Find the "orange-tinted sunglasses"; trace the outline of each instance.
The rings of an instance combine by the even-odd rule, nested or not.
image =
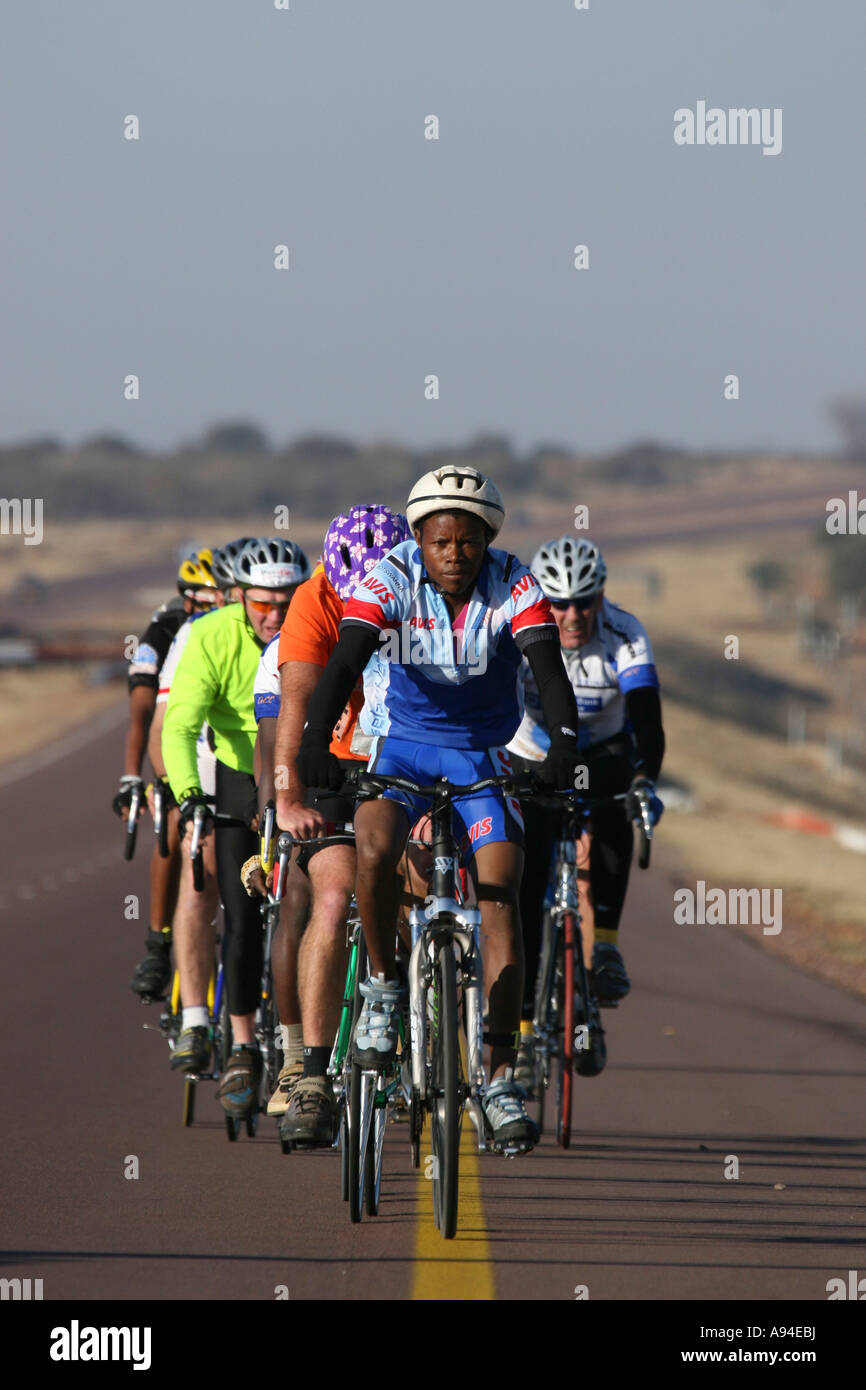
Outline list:
[[[253,600],[247,596],[246,601],[253,610],[260,614],[265,615],[274,609],[284,614],[287,612],[290,602],[284,601],[277,603],[266,601]]]

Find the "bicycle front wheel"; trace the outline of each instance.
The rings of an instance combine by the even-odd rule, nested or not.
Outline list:
[[[557,972],[560,979],[560,1009],[561,1031],[559,1045],[557,1092],[556,1137],[561,1147],[568,1148],[570,1144],[572,1095],[574,1061],[575,945],[575,922],[573,913],[567,912],[563,914],[560,947],[561,969]]]
[[[362,1144],[363,1117],[362,1112],[362,1068],[351,1060],[354,1043],[354,1032],[362,1006],[360,985],[367,975],[367,957],[365,945],[362,937],[358,947],[354,993],[352,1028],[346,1065],[346,1085],[347,1089],[346,1106],[347,1116],[346,1137],[348,1148],[347,1185],[350,1221],[354,1224],[360,1222],[362,1217],[362,1196],[365,1165]]]
[[[368,1215],[373,1216],[378,1215],[381,1187],[383,1151],[387,1113],[386,1106],[377,1104],[374,1108],[367,1145],[365,1161],[365,1183],[364,1188],[365,1208]]]
[[[452,945],[448,942],[440,948],[435,973],[435,1006],[431,1023],[432,1073],[432,1087],[431,1136],[432,1140],[434,1216],[444,1239],[453,1239],[457,1229],[460,1113],[456,966]]]

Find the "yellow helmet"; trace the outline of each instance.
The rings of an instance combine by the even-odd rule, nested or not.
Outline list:
[[[178,590],[182,596],[191,596],[198,590],[204,588],[218,589],[218,584],[212,568],[212,550],[206,547],[197,553],[193,553],[181,563],[178,573]]]

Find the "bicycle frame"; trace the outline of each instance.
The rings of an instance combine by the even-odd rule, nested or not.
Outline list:
[[[430,813],[433,827],[432,850],[434,865],[429,894],[423,907],[410,910],[409,921],[412,937],[412,949],[409,966],[411,1059],[413,1097],[426,1098],[428,1091],[426,1074],[427,990],[432,981],[436,957],[441,946],[443,933],[447,935],[455,951],[464,1001],[464,1022],[467,1044],[467,1078],[471,1100],[480,1100],[486,1083],[483,1062],[483,971],[480,938],[481,914],[479,909],[465,907],[460,893],[458,873],[460,858],[452,827],[450,796],[433,804]]]

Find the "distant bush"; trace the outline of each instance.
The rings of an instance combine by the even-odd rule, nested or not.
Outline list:
[[[246,454],[251,453],[265,453],[270,451],[270,443],[264,432],[253,424],[241,421],[217,423],[206,432],[203,441],[202,449],[222,452]]]
[[[750,565],[746,572],[749,579],[762,594],[776,593],[787,588],[790,581],[790,576],[787,567],[779,562],[772,560],[763,560]]]

